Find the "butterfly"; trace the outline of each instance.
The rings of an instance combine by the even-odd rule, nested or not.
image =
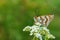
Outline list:
[[[54,17],[54,15],[44,15],[42,16],[35,16],[34,19],[34,23],[35,23],[39,22],[41,24],[45,27],[47,27]]]

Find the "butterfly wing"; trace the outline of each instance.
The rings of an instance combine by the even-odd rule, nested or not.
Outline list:
[[[38,22],[45,27],[46,26],[47,27],[54,17],[54,15],[46,15],[42,16],[34,17],[34,23]]]

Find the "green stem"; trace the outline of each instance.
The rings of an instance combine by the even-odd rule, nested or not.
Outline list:
[[[48,40],[47,36],[46,38],[45,36],[45,40]]]
[[[35,40],[35,38],[34,36],[32,40]]]

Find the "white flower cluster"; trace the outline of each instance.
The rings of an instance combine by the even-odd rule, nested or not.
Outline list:
[[[51,38],[55,39],[55,37],[51,34],[50,33],[48,29],[46,28],[48,27],[41,27],[41,24],[37,22],[38,23],[34,23],[36,24],[32,26],[28,26],[23,29],[23,31],[29,31],[30,32],[30,36],[32,36],[33,35],[41,40],[44,40],[42,39],[43,35],[49,39]]]

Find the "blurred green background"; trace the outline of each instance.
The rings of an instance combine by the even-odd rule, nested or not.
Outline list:
[[[51,33],[56,36],[56,39],[54,40],[60,40],[60,0],[0,0],[0,40],[32,40],[32,38],[33,37],[29,36],[29,32],[23,32],[23,28],[28,25],[31,25],[29,26],[33,25],[34,22],[33,17],[35,16],[46,15],[50,14],[54,14],[55,16],[54,20],[49,24],[48,28],[49,28]]]

